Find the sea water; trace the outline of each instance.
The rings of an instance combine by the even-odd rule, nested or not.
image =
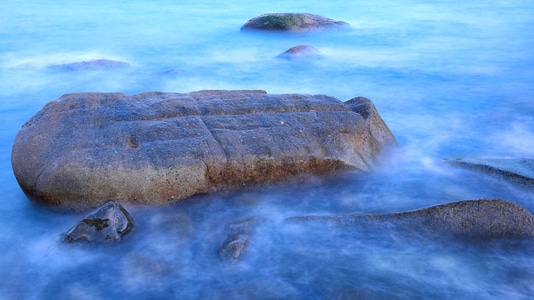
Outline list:
[[[286,224],[284,218],[302,215],[364,214],[406,211],[446,202],[487,197],[498,197],[519,203],[534,212],[534,197],[531,190],[447,164],[444,159],[488,157],[513,158],[534,156],[534,2],[514,0],[482,0],[270,1],[81,1],[76,2],[3,0],[0,12],[0,176],[2,193],[0,209],[0,299],[244,299],[258,299],[527,298],[534,296],[534,258],[532,241],[494,241],[474,244],[449,241],[441,237],[415,239],[387,231],[375,232],[311,228]],[[126,240],[114,246],[66,246],[58,243],[60,236],[82,218],[84,213],[59,213],[33,204],[24,196],[13,175],[10,160],[12,142],[23,123],[50,101],[70,92],[118,92],[133,94],[146,91],[187,92],[204,89],[263,89],[270,93],[328,94],[344,101],[360,95],[371,99],[400,144],[397,150],[385,157],[371,174],[350,173],[336,178],[311,178],[290,186],[282,185],[238,193],[199,196],[161,209],[126,206],[136,221],[136,229]],[[301,12],[314,13],[351,23],[348,30],[299,34],[265,34],[240,32],[240,27],[250,18],[269,12]],[[255,217],[258,223],[241,261],[228,266],[217,257],[226,223]],[[130,62],[131,68],[112,70],[60,71],[49,66],[103,58]],[[323,59],[294,61],[280,60],[276,56],[295,45],[311,44],[322,52]]]

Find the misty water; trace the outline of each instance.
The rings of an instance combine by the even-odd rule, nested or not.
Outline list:
[[[289,225],[283,219],[303,215],[366,214],[405,211],[447,202],[488,197],[514,201],[534,212],[533,191],[497,178],[451,166],[443,159],[492,157],[501,158],[534,157],[534,2],[517,0],[277,1],[160,1],[79,1],[73,2],[4,0],[0,6],[0,179],[2,195],[0,209],[0,299],[157,299],[180,298],[233,299],[261,299],[526,298],[534,296],[534,241],[501,240],[470,244],[436,236],[419,239],[384,230],[375,232]],[[371,174],[350,173],[334,178],[310,177],[297,182],[236,193],[198,196],[171,206],[150,208],[125,205],[137,223],[134,231],[127,239],[113,246],[59,245],[59,237],[83,217],[84,213],[61,213],[33,204],[23,195],[13,175],[10,159],[12,143],[19,128],[48,102],[70,92],[120,92],[131,94],[147,91],[188,92],[203,89],[263,89],[270,93],[326,94],[344,101],[360,95],[371,99],[399,142],[399,148],[385,157]],[[310,12],[350,23],[348,30],[286,35],[239,32],[246,20],[267,12]],[[254,217],[258,222],[242,260],[234,265],[224,264],[216,254],[225,238],[224,227],[226,223]],[[64,71],[49,66],[102,58],[128,62],[132,67],[113,70]],[[321,51],[323,59],[291,61],[275,57],[295,45],[310,44]]]

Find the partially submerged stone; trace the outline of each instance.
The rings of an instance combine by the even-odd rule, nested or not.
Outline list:
[[[85,241],[89,242],[104,243],[112,243],[120,241],[126,235],[132,231],[134,227],[134,223],[132,218],[126,210],[116,201],[110,200],[84,217],[81,221],[67,232],[63,237],[63,241],[69,243]]]
[[[534,187],[534,159],[524,158],[477,158],[460,158],[447,160],[448,163],[465,168],[481,172],[487,174],[500,177],[512,182],[531,187]]]
[[[349,26],[347,22],[338,21],[318,15],[303,13],[267,13],[249,20],[241,28],[241,30],[271,31],[284,32],[305,32],[323,29],[343,28]]]
[[[30,199],[58,208],[79,210],[96,207],[104,199],[115,199],[123,203],[142,204],[161,204],[184,199],[196,194],[225,190],[239,190],[280,181],[304,174],[324,175],[345,170],[370,171],[383,151],[397,144],[395,139],[370,100],[360,97],[344,102],[325,95],[268,94],[264,91],[199,91],[186,94],[149,92],[133,95],[114,93],[89,93],[69,94],[49,103],[23,126],[15,139],[12,151],[12,164],[15,175],[22,189]]]
[[[316,48],[310,45],[299,45],[289,49],[283,53],[280,54],[276,57],[279,58],[291,60],[300,59],[315,59],[320,58],[323,56],[319,53],[321,52]]]
[[[105,59],[96,59],[92,60],[77,62],[55,65],[51,66],[51,68],[68,71],[78,71],[89,70],[93,71],[100,70],[105,70],[125,68],[130,66],[130,64],[125,62],[113,60]]]
[[[231,264],[239,261],[244,253],[253,232],[255,224],[255,219],[247,219],[244,220],[227,224],[225,228],[225,233],[228,237],[223,243],[218,252],[220,258],[225,262]]]
[[[388,214],[366,215],[322,216],[306,216],[289,218],[287,221],[322,224],[328,224],[340,226],[371,228],[376,230],[383,226],[391,226],[401,230],[434,235],[447,235],[459,237],[482,238],[529,237],[534,237],[534,216],[527,209],[516,203],[498,199],[480,199],[455,202],[433,206],[419,210]]]

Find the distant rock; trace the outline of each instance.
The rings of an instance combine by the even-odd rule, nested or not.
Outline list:
[[[283,53],[280,54],[276,57],[279,58],[291,60],[300,59],[313,59],[322,58],[320,51],[316,48],[312,46],[308,45],[299,45],[289,49]]]
[[[325,175],[344,170],[370,171],[383,151],[396,145],[395,139],[370,100],[358,97],[344,103],[332,97],[320,95],[284,94],[268,94],[264,91],[199,91],[186,94],[149,92],[130,96],[118,93],[91,93],[69,94],[49,103],[25,124],[18,133],[12,148],[12,167],[20,186],[30,199],[58,208],[78,210],[97,207],[106,199],[115,199],[124,203],[141,204],[162,204],[184,199],[196,194],[225,190],[240,190],[285,180],[303,174]]]
[[[465,168],[481,172],[487,174],[500,177],[514,183],[520,184],[525,186],[534,187],[534,159],[524,158],[513,159],[501,158],[483,158],[479,159],[465,158],[454,159],[446,160],[448,163]]]
[[[518,204],[500,199],[480,199],[455,202],[433,206],[419,210],[388,214],[366,215],[322,216],[309,216],[288,218],[289,222],[294,222],[325,224],[340,226],[370,228],[374,230],[392,227],[405,231],[425,234],[477,238],[533,237],[534,237],[534,216],[526,209]]]
[[[318,15],[303,13],[269,13],[251,19],[244,24],[241,28],[242,31],[249,30],[284,32],[306,32],[324,29],[343,28],[350,26],[347,22],[338,21]]]
[[[253,232],[255,224],[255,219],[247,219],[244,220],[227,224],[225,229],[225,233],[228,237],[224,242],[220,248],[218,253],[220,258],[225,262],[231,264],[236,262],[240,260],[247,246]]]
[[[105,59],[98,59],[94,60],[84,61],[56,65],[52,65],[51,68],[60,70],[71,71],[96,70],[105,70],[125,68],[130,67],[130,64],[125,62]]]
[[[84,217],[80,222],[66,233],[63,238],[63,241],[69,243],[84,241],[102,243],[111,243],[120,241],[126,235],[132,231],[134,227],[134,223],[132,218],[126,210],[116,201],[110,200],[103,204],[103,205]]]

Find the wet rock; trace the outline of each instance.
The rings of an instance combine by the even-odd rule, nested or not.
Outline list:
[[[264,14],[249,20],[242,26],[241,30],[275,31],[282,32],[305,32],[323,29],[342,28],[350,26],[347,22],[338,21],[318,15],[303,13],[270,13],[268,14]]]
[[[120,241],[126,235],[132,231],[134,227],[134,223],[132,218],[126,210],[116,201],[110,200],[84,217],[80,222],[66,233],[63,238],[63,241],[69,243],[84,241],[102,243],[111,243]]]
[[[60,70],[71,71],[96,70],[105,70],[125,68],[130,66],[130,64],[125,62],[113,60],[103,59],[98,59],[94,60],[84,61],[64,64],[55,65],[51,66],[51,68]]]
[[[199,91],[186,94],[149,92],[133,95],[114,93],[89,93],[69,94],[49,103],[23,126],[17,135],[12,150],[12,167],[20,186],[30,199],[58,208],[78,210],[97,207],[104,199],[115,199],[123,203],[144,204],[162,204],[187,198],[193,195],[215,191],[248,189],[255,186],[278,182],[304,174],[324,175],[345,170],[370,171],[383,151],[396,145],[396,141],[369,99],[358,97],[344,103],[332,97],[322,95],[268,94],[264,91]]]
[[[288,59],[288,60],[301,59],[314,59],[321,58],[322,56],[317,48],[314,47],[309,45],[300,45],[293,47],[284,52],[277,56],[277,58]]]
[[[255,225],[255,219],[247,219],[244,220],[227,224],[225,229],[225,233],[229,236],[222,245],[219,250],[219,257],[225,262],[230,264],[239,261],[244,253],[247,246]]]
[[[413,211],[388,214],[366,215],[324,216],[309,216],[288,218],[289,222],[304,222],[335,225],[340,226],[359,227],[377,229],[393,227],[400,230],[435,235],[449,235],[458,237],[481,238],[528,237],[534,237],[534,216],[528,210],[516,203],[498,199],[480,199],[455,202],[430,207]]]
[[[446,160],[448,163],[465,168],[506,179],[511,182],[530,187],[534,187],[534,159],[524,158],[513,159],[499,158],[486,158],[480,159],[462,158]]]

